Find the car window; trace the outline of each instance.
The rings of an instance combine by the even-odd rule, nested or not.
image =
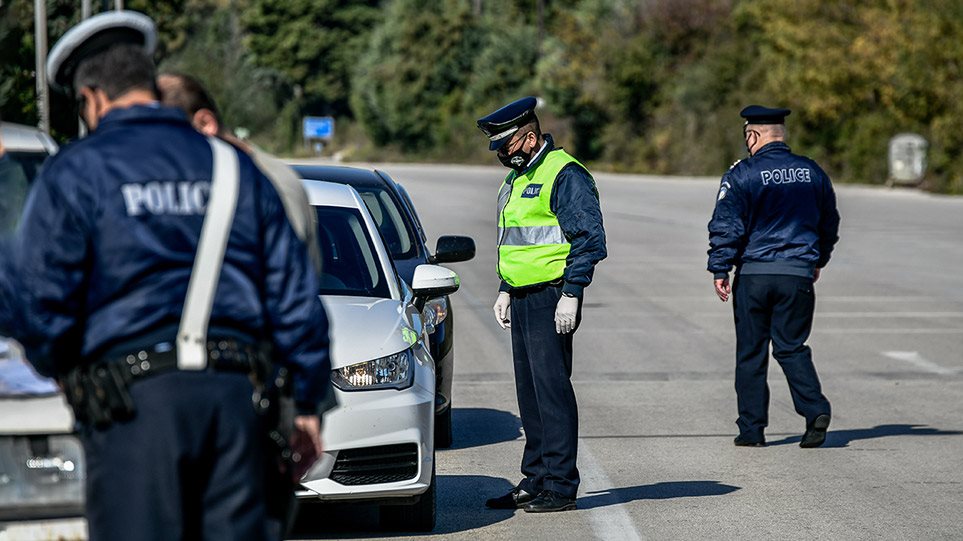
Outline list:
[[[321,287],[320,294],[390,298],[391,294],[384,271],[379,263],[374,245],[359,210],[347,208],[320,206],[316,208],[319,232],[318,239],[322,255]]]
[[[387,189],[376,187],[355,187],[358,191],[369,210],[383,238],[385,245],[393,259],[410,259],[417,255],[416,247],[413,241],[413,234],[411,229],[406,223],[403,211]]]
[[[409,207],[409,213],[414,219],[416,226],[423,242],[427,242],[427,237],[423,227],[420,221],[420,218],[410,197],[406,189],[401,184],[396,184],[405,204]]]
[[[0,235],[8,234],[14,230],[20,218],[30,184],[36,175],[47,155],[43,153],[13,152],[7,152],[0,159]]]

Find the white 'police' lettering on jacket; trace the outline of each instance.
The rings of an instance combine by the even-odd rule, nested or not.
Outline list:
[[[145,212],[155,215],[199,215],[204,214],[210,192],[211,181],[181,182],[167,181],[165,182],[129,183],[121,186],[128,216],[139,216]]]
[[[785,184],[797,182],[811,182],[811,172],[809,168],[801,167],[803,168],[789,168],[766,170],[760,171],[760,175],[764,186],[768,185],[770,181],[776,184]]]
[[[543,184],[529,184],[524,190],[521,196],[523,198],[535,198],[539,196]]]

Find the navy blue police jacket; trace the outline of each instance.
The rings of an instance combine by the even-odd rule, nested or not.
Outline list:
[[[580,297],[593,278],[595,265],[607,256],[606,241],[598,191],[594,179],[584,167],[576,163],[570,163],[560,170],[553,185],[550,202],[550,209],[555,215],[570,247],[563,276],[562,292]],[[523,175],[541,164],[548,152],[556,149],[553,138],[550,134],[544,134],[544,143],[534,160],[519,176]],[[513,288],[506,282],[502,281],[498,290],[508,292]]]
[[[3,265],[5,288],[17,288],[16,304],[22,321],[11,330],[24,345],[29,359],[41,375],[59,377],[79,364],[166,342],[173,343],[181,316],[209,193],[213,160],[208,140],[192,128],[181,111],[157,106],[140,105],[108,112],[91,135],[67,146],[47,161],[31,189],[12,247],[15,269]],[[317,293],[320,287],[306,248],[290,225],[281,200],[271,183],[244,152],[238,152],[240,185],[237,207],[211,312],[208,336],[264,341],[272,345],[274,360],[294,370],[295,400],[301,413],[311,413],[326,398],[330,368],[327,318]]]
[[[834,190],[828,175],[812,160],[791,153],[789,146],[782,142],[773,142],[764,146],[754,155],[737,163],[723,176],[712,218],[708,225],[710,245],[707,269],[718,278],[724,278],[735,265],[741,274],[773,274],[812,277],[814,268],[821,268],[827,264],[838,238],[839,217]]]

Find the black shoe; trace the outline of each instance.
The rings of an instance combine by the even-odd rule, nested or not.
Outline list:
[[[824,414],[816,417],[812,424],[806,430],[799,444],[801,448],[816,448],[821,446],[825,442],[826,434],[831,419],[829,414]]]
[[[553,512],[573,510],[577,508],[576,499],[565,497],[557,492],[549,490],[544,490],[534,499],[521,508],[526,512],[532,513]]]
[[[741,434],[734,439],[734,443],[736,446],[747,447],[765,447],[765,438],[750,438]]]
[[[495,498],[487,499],[485,506],[493,509],[517,509],[534,500],[535,496],[516,486],[505,495]]]

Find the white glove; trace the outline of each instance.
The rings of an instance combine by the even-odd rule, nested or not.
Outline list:
[[[509,293],[505,292],[499,292],[493,308],[497,322],[502,329],[508,329],[511,327],[510,322],[510,309],[511,301]]]
[[[560,299],[556,307],[555,318],[556,331],[560,334],[567,334],[571,332],[575,329],[576,321],[576,316],[579,304],[579,299],[575,297],[570,297],[563,295]]]

